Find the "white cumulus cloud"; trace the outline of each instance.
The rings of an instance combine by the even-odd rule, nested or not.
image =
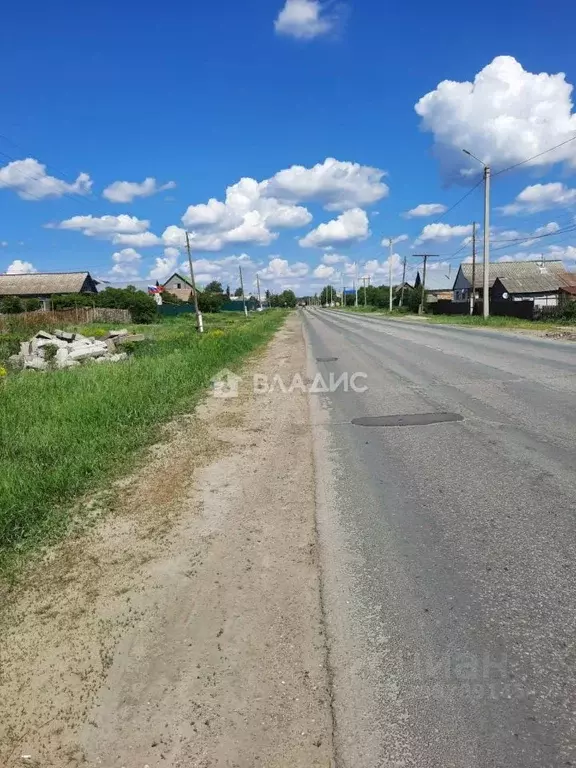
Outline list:
[[[13,161],[0,169],[0,188],[11,188],[24,200],[35,200],[49,198],[57,198],[66,194],[87,195],[91,190],[92,182],[88,174],[80,173],[74,182],[69,183],[47,174],[45,165],[33,158]]]
[[[296,165],[277,173],[270,179],[263,183],[264,194],[284,200],[298,202],[314,201],[320,203],[328,210],[344,210],[349,208],[373,204],[389,194],[389,188],[382,180],[385,175],[384,170],[351,162],[342,162],[330,157],[323,162],[309,168]]]
[[[148,230],[140,233],[115,233],[112,239],[113,243],[119,245],[124,245],[139,248],[143,248],[150,247],[161,244],[164,240]]]
[[[445,242],[455,237],[464,237],[470,235],[473,229],[473,225],[457,225],[453,226],[445,223],[432,223],[424,227],[417,240],[416,243],[431,241]]]
[[[32,263],[16,259],[7,267],[6,274],[16,275],[19,274],[28,274],[37,273],[38,271]]]
[[[194,247],[198,250],[218,251],[228,244],[252,243],[262,245],[268,245],[278,237],[277,229],[302,227],[310,223],[313,217],[306,208],[289,203],[281,202],[273,197],[261,195],[265,185],[251,178],[242,178],[239,182],[227,188],[225,202],[212,198],[207,203],[189,206],[182,218],[182,223],[189,229],[194,231]]]
[[[275,280],[291,278],[300,278],[306,276],[309,271],[309,266],[302,262],[296,262],[291,264],[286,260],[278,256],[271,258],[266,268],[259,272],[260,278],[266,281],[271,280]]]
[[[105,189],[102,194],[104,198],[112,202],[119,203],[131,203],[135,198],[142,197],[148,197],[162,191],[174,188],[177,185],[172,181],[162,185],[158,185],[156,179],[152,177],[148,177],[141,183],[136,182],[118,181],[114,182]]]
[[[497,168],[523,161],[573,137],[576,132],[576,116],[572,111],[572,86],[566,81],[565,74],[533,73],[526,71],[513,56],[498,56],[476,75],[473,82],[444,81],[418,101],[414,108],[422,120],[422,129],[432,132],[444,172],[450,177],[471,169],[471,161],[462,154],[462,149],[468,149],[485,162]],[[576,141],[555,150],[529,161],[528,166],[544,167],[557,162],[564,162],[576,168]]]
[[[514,202],[501,208],[500,211],[506,215],[512,215],[526,213],[532,213],[558,207],[570,205],[576,203],[576,189],[567,187],[566,185],[560,182],[554,182],[552,183],[531,185],[527,187],[518,194]]]
[[[345,246],[366,239],[370,234],[368,217],[365,211],[357,207],[343,213],[335,219],[321,224],[299,241],[300,247],[317,247],[322,248],[334,246]]]
[[[91,215],[78,215],[62,221],[54,225],[49,225],[50,228],[56,228],[65,230],[80,231],[87,236],[108,238],[118,233],[127,234],[135,234],[144,232],[149,228],[150,222],[147,220],[141,220],[136,217],[123,214],[117,216],[113,215],[106,215],[99,217],[95,217]]]
[[[136,278],[139,274],[141,259],[141,255],[133,248],[126,248],[114,253],[112,257],[114,264],[111,270],[111,274],[124,278]]]
[[[325,253],[322,257],[323,264],[332,265],[340,263],[343,263],[347,261],[347,256],[341,255],[334,253]]]
[[[392,244],[395,245],[399,243],[404,242],[409,240],[409,236],[406,234],[402,234],[392,238]],[[381,245],[384,246],[389,247],[389,243],[390,237],[384,237],[381,242]]]
[[[332,277],[335,275],[335,271],[334,267],[323,264],[317,266],[314,270],[313,274],[315,278],[322,279],[327,279]]]
[[[340,20],[340,14],[333,4],[319,0],[287,0],[275,21],[275,29],[277,33],[303,40],[310,40],[320,36],[327,35],[335,30]]]
[[[443,214],[447,209],[447,205],[436,203],[431,203],[427,204],[421,204],[407,211],[403,214],[405,218],[428,217]]]
[[[177,247],[166,247],[164,250],[164,256],[155,258],[155,263],[149,274],[149,279],[162,282],[169,278],[174,271],[175,273],[180,253]]]

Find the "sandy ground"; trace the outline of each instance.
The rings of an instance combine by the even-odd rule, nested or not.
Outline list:
[[[55,548],[10,591],[4,589],[0,652],[0,766],[102,766],[106,768],[199,767],[329,768],[332,764],[332,724],[316,548],[312,446],[306,394],[253,394],[251,385],[242,385],[238,399],[208,399],[198,412],[168,429],[168,438],[153,449],[140,471],[114,487],[106,501],[107,515],[97,516],[102,500],[90,503],[93,525]],[[305,351],[299,319],[293,314],[267,350],[246,369],[286,377],[305,370]]]

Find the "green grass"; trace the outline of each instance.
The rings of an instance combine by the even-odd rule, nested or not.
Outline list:
[[[233,369],[251,352],[269,340],[287,315],[282,309],[245,317],[241,314],[206,316],[206,334],[197,336],[191,317],[179,318],[148,326],[130,326],[152,338],[139,346],[128,363],[90,366],[44,374],[29,372],[8,376],[0,385],[0,571],[8,566],[16,554],[60,535],[66,527],[74,498],[126,470],[137,451],[157,439],[157,426],[166,423],[177,413],[191,410],[208,385],[212,376],[224,367]],[[107,326],[82,327],[83,333],[104,332]],[[225,331],[223,336],[210,335],[217,327]]]

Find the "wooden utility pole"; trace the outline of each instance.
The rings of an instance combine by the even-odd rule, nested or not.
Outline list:
[[[393,310],[393,263],[393,241],[391,237],[389,240],[389,311],[392,312]]]
[[[199,309],[197,292],[196,288],[190,244],[189,235],[188,231],[186,231],[186,247],[188,256],[194,300],[195,311],[197,323],[196,327],[199,334],[204,332],[202,315]]]
[[[259,277],[258,273],[256,274],[257,288],[259,304],[260,308],[262,308],[261,292],[260,289]]]
[[[248,312],[247,310],[244,289],[242,270],[241,266],[239,266],[239,270],[240,284],[242,296],[243,306],[244,313],[246,317],[248,316]]]
[[[423,314],[425,309],[426,299],[426,280],[427,262],[428,258],[435,257],[435,255],[425,254],[415,254],[416,258],[423,258],[423,268],[422,289],[422,293],[421,300],[419,308],[419,314]]]
[[[476,272],[476,222],[473,222],[472,243],[472,294],[470,298],[470,315],[474,315],[475,302],[476,290],[475,286]]]
[[[405,285],[406,272],[407,258],[405,254],[403,261],[403,269],[402,282],[400,298],[399,302],[399,306],[402,308],[403,304]]]

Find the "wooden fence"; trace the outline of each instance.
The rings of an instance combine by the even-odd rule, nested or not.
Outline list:
[[[75,308],[52,311],[42,311],[5,315],[0,314],[0,328],[11,322],[23,326],[30,325],[31,327],[46,326],[46,328],[55,327],[59,325],[80,325],[99,322],[108,323],[120,323],[127,324],[131,323],[131,313],[125,309],[94,307],[77,307]]]

